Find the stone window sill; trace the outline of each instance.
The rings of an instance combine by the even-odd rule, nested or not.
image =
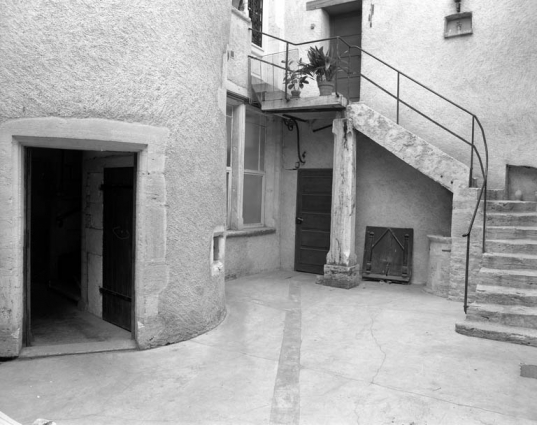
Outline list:
[[[227,230],[225,233],[227,238],[249,237],[267,235],[276,233],[276,229],[268,227],[262,227],[260,228],[253,228],[238,230]]]

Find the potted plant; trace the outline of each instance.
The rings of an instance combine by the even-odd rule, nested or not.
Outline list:
[[[304,86],[304,84],[310,84],[307,80],[308,77],[311,77],[311,74],[305,69],[305,65],[302,61],[300,58],[297,67],[294,69],[290,69],[294,61],[290,59],[286,65],[286,71],[283,82],[291,92],[292,98],[299,98],[300,96],[301,90]],[[282,63],[286,63],[283,60]]]
[[[330,56],[330,49],[325,53],[323,47],[312,46],[308,51],[308,57],[309,63],[304,65],[304,71],[316,78],[321,96],[329,95],[333,92],[334,86],[334,79],[338,70],[337,60]]]

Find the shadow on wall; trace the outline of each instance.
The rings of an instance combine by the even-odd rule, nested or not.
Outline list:
[[[366,226],[414,228],[413,275],[410,283],[424,284],[427,279],[428,270],[429,242],[427,235],[451,236],[452,193],[427,177],[363,135],[357,133],[357,172],[356,251],[358,260],[361,265],[363,260]]]

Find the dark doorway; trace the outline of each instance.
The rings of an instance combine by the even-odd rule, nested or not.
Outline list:
[[[38,343],[44,331],[42,322],[57,315],[59,310],[70,307],[75,308],[80,299],[81,255],[81,180],[82,152],[66,150],[37,148],[28,148],[26,158],[27,169],[26,182],[27,221],[26,312],[26,345],[32,345],[34,335]]]
[[[103,298],[103,319],[127,330],[131,330],[133,283],[133,209],[134,201],[133,192],[134,170],[133,166],[124,168],[105,168],[104,173],[104,206],[103,221],[104,225],[103,246],[103,286],[101,290]]]
[[[322,274],[330,246],[331,203],[332,195],[332,169],[327,169],[298,169],[297,195],[296,233],[295,252],[295,270],[309,273]]]
[[[361,52],[357,49],[348,49],[346,45],[340,42],[338,47],[335,42],[331,45],[331,50],[336,51],[341,57],[343,61],[342,68],[347,68],[347,72],[340,71],[338,74],[338,92],[353,102],[359,101],[360,95]],[[353,46],[361,46],[361,10],[350,10],[343,13],[338,13],[332,12],[330,16],[331,37],[339,36],[343,37],[346,42]]]
[[[87,207],[90,199],[99,199],[102,212],[103,200],[97,186],[89,192],[89,183],[83,187],[84,175],[98,176],[96,169],[85,170],[86,155],[91,152],[93,157],[107,154],[103,152],[27,147],[25,151],[25,224],[25,287],[24,346],[44,346],[131,339],[131,333],[102,320],[101,315],[92,314],[88,308],[88,284],[98,293],[100,278],[88,281],[87,276],[89,268],[87,261],[82,260],[89,255],[86,251],[88,238],[92,241],[95,252],[100,252],[103,241],[95,228],[90,229],[92,233],[88,236],[89,223],[101,214],[94,203],[90,219],[82,208],[85,202]],[[127,205],[130,209],[130,223],[132,223],[132,201]],[[92,262],[92,270],[98,269]],[[132,187],[132,166],[130,171]],[[109,153],[113,158],[117,153]]]

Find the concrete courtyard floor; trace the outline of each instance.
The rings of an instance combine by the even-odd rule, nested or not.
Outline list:
[[[537,364],[537,348],[466,337],[454,332],[455,323],[464,318],[461,304],[426,294],[421,286],[366,282],[349,291],[315,285],[315,276],[293,272],[275,272],[227,282],[228,315],[220,326],[206,334],[185,342],[147,351],[111,352],[13,361],[0,364],[0,410],[25,425],[39,417],[53,420],[59,425],[108,424],[264,424],[272,423],[309,424],[409,425],[537,424],[537,379],[520,377],[520,364]]]

